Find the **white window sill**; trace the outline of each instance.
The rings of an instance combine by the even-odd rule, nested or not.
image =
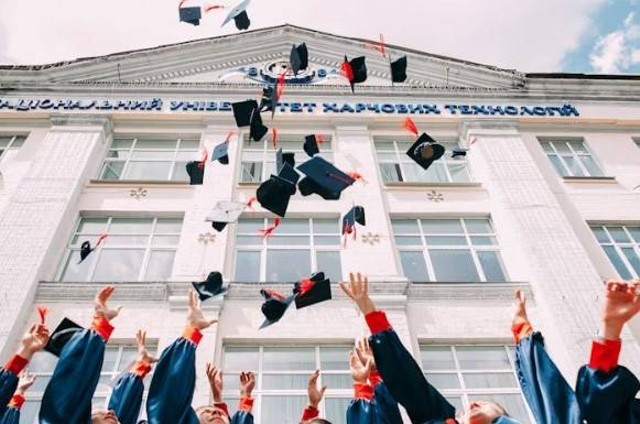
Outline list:
[[[389,183],[384,183],[385,187],[392,188],[414,188],[412,187],[423,188],[477,188],[482,187],[482,184],[477,182],[387,182]]]
[[[89,186],[110,187],[116,186],[119,187],[125,186],[126,187],[151,186],[178,187],[181,188],[192,187],[188,182],[174,181],[146,180],[89,180]]]
[[[252,187],[257,187],[262,183],[260,182],[239,182],[238,185],[239,187],[243,187],[247,188]]]
[[[578,177],[574,176],[566,176],[562,177],[563,181],[567,183],[586,184],[617,184],[617,181],[615,177],[605,176],[597,176],[599,177],[589,176]]]

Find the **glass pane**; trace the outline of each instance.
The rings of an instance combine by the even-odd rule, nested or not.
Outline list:
[[[398,158],[396,153],[395,152],[392,152],[388,153],[378,153],[378,159],[381,163],[382,164],[394,164],[398,162]]]
[[[399,234],[419,234],[419,230],[417,220],[413,219],[404,219],[400,220],[396,219],[392,221],[392,226],[394,233]]]
[[[464,234],[463,228],[460,219],[423,219],[422,221],[423,234]]]
[[[501,369],[512,369],[506,352],[503,346],[489,346],[485,347],[457,346],[456,351],[460,367],[463,370]]]
[[[113,346],[107,346],[105,350],[103,364],[102,368],[102,372],[113,372],[116,366],[117,357],[119,352],[119,347]]]
[[[126,160],[129,156],[129,150],[109,150],[107,153],[106,158],[115,159],[119,159]]]
[[[631,274],[619,256],[616,250],[613,246],[603,246],[603,249],[611,262],[614,266],[619,274],[623,279],[627,280],[632,278]]]
[[[464,373],[463,376],[466,387],[474,389],[479,388],[517,388],[518,386],[515,377],[512,373]]]
[[[464,222],[467,228],[467,231],[472,234],[487,234],[494,233],[490,222],[488,219],[464,219]]]
[[[168,149],[175,150],[177,146],[177,140],[164,140],[142,139],[138,139],[134,150],[143,149]]]
[[[176,162],[173,169],[173,174],[171,178],[172,182],[173,181],[187,182],[191,180],[186,170],[186,166],[188,162]]]
[[[549,159],[557,174],[564,177],[569,175],[566,170],[564,166],[558,156],[554,155],[548,155]]]
[[[103,249],[94,273],[91,280],[95,282],[115,282],[138,281],[140,270],[144,256],[145,251],[140,249]]]
[[[325,401],[325,415],[327,420],[334,424],[347,424],[345,411],[346,411],[352,400],[348,398],[327,398]]]
[[[180,234],[182,227],[182,218],[158,218],[157,220],[155,233],[159,234]]]
[[[276,231],[280,234],[290,233],[303,234],[309,234],[310,232],[308,219],[283,219],[280,225]]]
[[[267,265],[266,282],[292,282],[299,281],[301,278],[308,277],[311,273],[310,252],[307,250],[269,250],[267,253]]]
[[[136,162],[130,161],[125,174],[124,179],[135,180],[168,180],[172,162],[144,162],[140,161]]]
[[[122,348],[122,355],[117,368],[118,372],[120,372],[133,365],[136,360],[138,356],[137,348],[132,346],[127,346]],[[158,348],[154,346],[148,345],[148,351],[153,354]]]
[[[622,227],[607,227],[607,229],[609,233],[615,242],[622,243],[627,243],[631,241]]]
[[[395,149],[393,141],[375,141],[374,144],[377,151],[395,151]]]
[[[236,240],[236,244],[240,246],[262,246],[263,244],[263,239],[261,236],[255,235],[257,236],[237,236]]]
[[[599,167],[591,156],[580,156],[580,159],[583,165],[587,170],[588,174],[591,176],[597,177],[598,176],[602,176],[602,172]]]
[[[30,392],[34,393],[35,392],[44,392],[47,386],[51,379],[51,375],[39,375],[36,380],[33,386],[30,388]]]
[[[315,234],[340,234],[339,224],[337,219],[313,219],[313,230]]]
[[[409,163],[407,162],[403,162],[401,167],[403,172],[404,180],[408,182],[428,182],[429,180],[424,177],[425,173],[424,169],[419,166],[413,162]]]
[[[598,242],[603,243],[609,243],[611,242],[608,236],[603,228],[599,227],[593,227],[592,230]],[[632,231],[632,235],[635,237],[634,233]]]
[[[224,384],[223,389],[225,392],[238,393],[240,386],[240,374],[230,374],[225,371],[223,376],[224,380]],[[256,375],[256,379],[259,379],[259,376]],[[256,380],[256,385],[258,382]]]
[[[461,397],[449,396],[444,396],[447,401],[457,410],[455,411],[463,411],[464,409],[462,399]]]
[[[198,150],[200,144],[199,140],[191,139],[183,139],[180,141],[179,148],[181,150]]]
[[[474,236],[475,237],[471,237],[471,241],[472,245],[477,246],[494,246],[498,243],[495,237]]]
[[[332,389],[348,389],[352,388],[353,384],[352,378],[350,374],[322,374],[322,384],[327,386]],[[345,358],[345,362],[347,361]]]
[[[169,162],[173,161],[175,157],[175,153],[172,149],[171,151],[135,151],[131,154],[131,158],[138,160],[159,160]]]
[[[258,282],[260,279],[260,252],[242,251],[238,251],[236,254],[235,277],[235,281],[240,282]]]
[[[314,236],[314,245],[319,246],[339,246],[341,242],[340,236]]]
[[[469,172],[467,168],[466,163],[460,161],[460,163],[448,163],[448,167],[452,182],[468,182],[471,180]]]
[[[636,242],[640,243],[640,227],[627,227],[627,229],[631,235],[635,242]]]
[[[420,237],[398,236],[396,236],[395,239],[396,245],[401,246],[412,246],[423,247],[422,238]]]
[[[154,236],[152,241],[152,245],[158,246],[159,245],[170,246],[174,246],[178,244],[180,239],[179,236]]]
[[[145,278],[146,281],[167,281],[171,276],[175,255],[175,251],[151,251],[149,261],[147,268]]]
[[[400,256],[404,276],[413,282],[425,282],[430,281],[427,271],[426,265],[423,252],[401,251]]]
[[[131,139],[114,139],[111,146],[112,149],[129,149],[134,141]]]
[[[400,165],[393,163],[380,163],[380,169],[383,181],[385,183],[402,182],[403,180]]]
[[[315,352],[314,348],[275,347],[274,347],[265,347],[263,351],[263,369],[266,371],[312,371],[316,369]]]
[[[255,347],[226,347],[224,354],[224,371],[258,371],[259,355],[259,350]]]
[[[299,424],[300,415],[306,404],[306,396],[298,396],[263,396],[261,404],[261,424]]]
[[[82,218],[78,228],[77,233],[92,234],[99,234],[106,231],[107,224],[108,218]]]
[[[347,347],[320,347],[320,354],[321,368],[323,371],[330,370],[349,370],[348,355],[351,349]]]
[[[425,237],[427,245],[435,245],[458,246],[467,246],[467,241],[465,237],[447,236],[427,236]]]
[[[300,374],[279,374],[277,375],[263,374],[262,378],[263,390],[299,390],[306,389],[308,382],[308,376]]]
[[[568,146],[566,142],[562,141],[558,141],[552,143],[558,153],[563,154],[571,154],[571,151]]]
[[[429,254],[433,265],[436,281],[445,282],[479,282],[480,280],[475,265],[471,256],[471,252],[467,250],[429,250]]]
[[[441,374],[425,373],[425,376],[429,382],[435,387],[440,390],[449,389],[456,389],[460,388],[460,385],[458,377],[456,373],[448,374]]]
[[[478,258],[480,262],[485,275],[486,281],[493,282],[502,282],[506,281],[501,262],[498,252],[492,251],[477,251]]]
[[[48,353],[44,352],[37,352],[32,358],[29,364],[29,371],[34,373],[45,372],[53,372],[57,363],[58,358]]]
[[[456,367],[451,349],[447,346],[433,346],[431,347],[422,347],[421,354],[423,369],[428,370],[455,370]]]
[[[35,401],[27,400],[23,405],[20,411],[20,424],[35,424],[39,413],[40,405],[40,401]]]
[[[138,236],[116,235],[111,235],[103,241],[103,246],[120,246],[127,245],[146,246],[149,241],[149,236],[144,235]]]
[[[574,151],[576,153],[589,153],[583,141],[572,141],[568,143]]]
[[[249,234],[253,235],[257,234],[259,230],[264,228],[265,224],[265,219],[242,219],[238,221],[237,230],[238,234]]]
[[[310,236],[283,236],[279,234],[275,234],[267,240],[268,245],[275,246],[302,246],[306,247],[310,245]],[[278,229],[276,232],[280,230]]]
[[[640,259],[636,253],[633,248],[624,248],[620,249],[622,250],[629,262],[632,267],[635,271],[637,275],[640,275]]]
[[[103,167],[100,176],[100,180],[119,180],[122,174],[123,167],[124,169],[125,162],[119,161],[108,161],[103,164]]]
[[[442,162],[435,162],[426,170],[421,173],[420,177],[420,181],[429,182],[444,183],[449,181],[446,171],[446,165]]]
[[[316,271],[321,271],[325,273],[326,277],[330,279],[334,282],[341,281],[342,279],[342,271],[341,266],[340,251],[317,251],[316,255],[317,267]]]
[[[262,178],[262,162],[242,162],[241,182],[260,182]]]
[[[151,218],[112,218],[111,224],[109,232],[112,234],[151,234],[153,219]]]
[[[566,165],[569,170],[569,175],[574,176],[584,176],[584,173],[578,163],[578,162],[575,157],[571,156],[563,156],[563,159]]]
[[[77,249],[70,253],[64,266],[61,278],[61,282],[87,282],[89,278],[89,272],[98,254],[95,252],[87,257],[82,263],[79,263],[80,259],[80,253]]]
[[[522,424],[531,424],[528,413],[521,395],[519,394],[480,394],[478,395],[473,395],[470,401],[480,400],[493,402],[498,404],[505,408],[509,415]]]

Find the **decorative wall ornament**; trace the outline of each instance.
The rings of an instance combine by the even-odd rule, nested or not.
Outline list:
[[[431,191],[427,193],[427,197],[430,201],[438,203],[444,201],[445,199],[443,194],[435,191],[436,190],[431,190]]]
[[[130,197],[134,197],[139,200],[143,198],[147,197],[148,193],[147,189],[146,189],[142,187],[138,187],[137,189],[131,189],[129,195],[130,193]]]
[[[203,233],[199,234],[198,238],[198,242],[203,243],[206,245],[215,242],[216,238],[216,234],[209,232],[205,232],[207,233]]]
[[[368,244],[372,246],[381,242],[381,236],[377,233],[373,234],[375,233],[368,232],[368,233],[362,235],[362,242]]]

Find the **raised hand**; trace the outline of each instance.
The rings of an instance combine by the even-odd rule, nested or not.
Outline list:
[[[42,324],[34,324],[23,336],[21,340],[21,347],[18,353],[23,358],[30,360],[34,354],[44,348],[47,344],[49,340],[49,331],[48,327]]]
[[[146,348],[146,331],[139,329],[136,334],[137,347],[139,355],[138,360],[144,362],[148,364],[153,364],[159,360],[154,356],[149,353]]]
[[[317,409],[319,404],[322,400],[327,387],[326,385],[320,389],[318,389],[317,384],[318,379],[320,375],[320,371],[316,370],[309,379],[308,384],[308,402],[311,407]]]
[[[603,325],[604,323],[603,336],[607,339],[615,340],[619,338],[625,323],[627,322],[640,311],[640,297],[637,293],[637,289],[640,288],[640,282],[634,282],[633,283],[609,281],[606,286],[606,295],[603,313]]]
[[[515,292],[514,315],[512,325],[520,324],[524,322],[528,322],[528,319],[526,309],[526,298],[523,292],[519,289]]]
[[[187,322],[188,326],[199,330],[203,330],[209,327],[214,324],[218,321],[217,319],[209,320],[206,319],[200,305],[200,302],[196,293],[193,289],[189,293],[189,300]]]
[[[367,338],[363,337],[357,342],[355,350],[359,360],[362,364],[366,364],[371,361],[371,371],[377,370],[374,357]]]
[[[214,366],[210,363],[206,363],[206,373],[213,396],[215,403],[219,403],[223,402],[222,394],[223,388],[223,375],[222,370]]]
[[[241,397],[245,397],[250,398],[252,397],[252,392],[254,388],[256,383],[255,376],[253,372],[242,372],[240,376],[240,393]]]
[[[359,272],[355,277],[353,273],[350,273],[350,281],[348,284],[341,281],[340,286],[346,295],[352,299],[357,305],[361,312],[366,315],[375,311],[375,306],[368,294],[368,280],[365,276],[364,279]]]
[[[117,317],[122,308],[123,307],[119,306],[115,309],[111,309],[107,306],[107,302],[115,290],[115,286],[106,286],[101,289],[96,296],[94,300],[95,308],[95,316],[98,317],[104,318],[108,321],[110,321],[116,317]]]
[[[34,384],[36,380],[36,376],[31,374],[25,369],[20,375],[18,385],[16,390],[16,394],[24,395],[29,388]]]
[[[361,383],[365,383],[368,381],[370,373],[372,369],[373,359],[369,358],[364,364],[355,352],[349,352],[349,362],[351,374],[354,382]]]

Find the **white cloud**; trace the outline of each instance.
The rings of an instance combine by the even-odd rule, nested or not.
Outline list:
[[[640,63],[640,24],[636,23],[635,17],[635,13],[632,12],[624,19],[622,28],[613,32],[606,34],[598,39],[590,55],[590,62],[593,69],[597,72],[611,74],[629,71],[631,66]]]
[[[606,0],[428,0],[404,0],[393,2],[386,0],[253,0],[249,10],[253,28],[289,23],[341,35],[375,39],[382,31],[388,43],[410,47],[425,51],[523,71],[556,71],[561,68],[563,57],[570,51],[578,47],[585,34],[593,28],[590,17]],[[179,0],[111,0],[98,3],[91,0],[0,0],[0,27],[4,27],[7,35],[5,55],[13,62],[23,64],[45,63],[143,48],[236,32],[232,26],[219,29],[225,12],[213,12],[205,16],[200,26],[194,27],[177,21],[177,7]],[[208,2],[232,4],[240,0],[188,0],[188,3]]]

